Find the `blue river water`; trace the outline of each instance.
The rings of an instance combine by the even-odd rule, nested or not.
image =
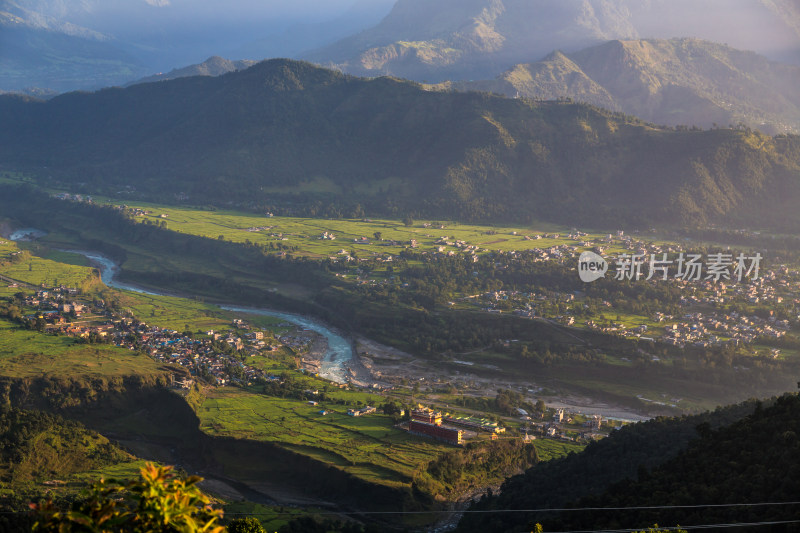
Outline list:
[[[352,362],[354,356],[353,347],[351,341],[334,331],[329,327],[314,319],[300,315],[263,308],[244,307],[233,304],[219,304],[220,309],[241,313],[245,313],[275,317],[305,329],[311,330],[323,336],[327,341],[327,347],[320,366],[319,376],[338,383],[347,383],[349,375],[348,367]],[[118,265],[111,259],[99,253],[79,250],[63,250],[67,252],[80,254],[86,257],[97,266],[100,272],[102,281],[108,286],[120,289],[151,295],[169,295],[168,293],[152,291],[118,281],[115,277],[119,269]]]

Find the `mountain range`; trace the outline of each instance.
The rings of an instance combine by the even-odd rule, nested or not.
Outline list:
[[[569,53],[610,40],[691,37],[726,43],[737,48],[756,51],[776,60],[800,63],[800,7],[792,0],[565,0],[557,2],[540,0],[398,0],[392,10],[378,25],[303,57],[324,65],[333,66],[354,74],[371,76],[388,74],[420,81],[470,80],[494,77],[514,65],[534,62],[555,49]]]
[[[664,40],[624,40],[615,40],[567,54],[556,50],[540,61],[516,65],[493,80],[469,82],[445,82],[437,87],[461,90],[483,90],[507,95],[544,99],[569,98],[633,115],[658,124],[698,126],[708,128],[715,124],[724,125],[744,123],[769,133],[800,132],[800,66],[777,63],[755,53],[737,50],[720,44],[694,39],[678,39]]]
[[[434,90],[480,91],[541,100],[571,99],[639,117],[649,122],[673,126],[698,126],[704,128],[743,124],[770,134],[800,132],[800,94],[795,89],[800,81],[800,66],[778,63],[752,52],[745,52],[712,42],[693,39],[649,40],[611,41],[569,54],[556,50],[538,62],[516,65],[493,80],[449,82],[427,85]],[[249,67],[257,62],[249,60],[232,61],[215,56],[202,63],[141,79],[134,83],[158,81],[198,75],[215,76]]]
[[[363,79],[292,60],[268,60],[245,70],[216,77],[199,76],[85,93],[70,93],[45,101],[17,96],[0,96],[4,127],[0,132],[0,168],[29,171],[44,181],[74,190],[111,193],[126,190],[161,200],[179,196],[201,204],[301,207],[319,201],[340,205],[364,204],[372,213],[424,213],[463,219],[545,219],[585,224],[730,222],[792,229],[799,225],[795,207],[800,199],[800,138],[793,136],[770,137],[748,129],[679,130],[653,126],[638,119],[584,104],[510,99],[487,94],[429,91],[412,82],[388,78]]]
[[[693,38],[723,43],[740,50],[752,50],[774,61],[800,65],[800,6],[793,0],[513,0],[333,0],[326,2],[307,0],[290,3],[255,3],[248,0],[236,0],[222,7],[207,0],[84,0],[75,3],[56,0],[0,0],[0,91],[18,91],[31,88],[61,92],[130,83],[142,77],[181,68],[212,56],[258,60],[271,57],[300,58],[360,76],[392,75],[423,82],[490,80],[517,65],[529,65],[558,49],[570,57],[582,49],[614,40]]]

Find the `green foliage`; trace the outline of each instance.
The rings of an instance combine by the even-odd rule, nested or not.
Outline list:
[[[500,472],[506,476],[536,464],[539,460],[536,448],[533,444],[525,444],[519,439],[505,439],[488,443],[470,444],[463,449],[452,451],[441,455],[429,464],[424,475],[435,481],[438,487],[429,483],[427,487],[431,494],[461,494],[477,487],[487,486]],[[419,485],[421,480],[415,478],[415,482]]]
[[[226,529],[218,524],[223,512],[214,508],[208,497],[201,492],[196,484],[203,479],[193,476],[183,479],[176,477],[169,466],[163,467],[148,463],[141,471],[141,479],[124,484],[114,480],[101,480],[90,487],[88,497],[74,503],[69,511],[61,511],[51,502],[31,504],[31,508],[39,514],[40,518],[34,526],[33,531],[66,533],[71,532],[142,532],[221,533]]]
[[[267,533],[260,521],[254,517],[246,517],[242,518],[237,518],[231,521],[227,526],[228,533]]]
[[[0,406],[0,480],[7,483],[17,484],[25,482],[48,480],[131,460],[131,456],[100,435],[88,430],[78,422],[70,421],[49,413]]]

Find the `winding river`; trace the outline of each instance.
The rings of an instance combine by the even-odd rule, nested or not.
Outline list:
[[[322,359],[319,375],[324,378],[339,383],[347,383],[349,374],[348,365],[352,364],[354,354],[351,341],[340,335],[324,324],[314,319],[305,316],[262,308],[243,307],[232,304],[219,304],[220,309],[241,313],[246,313],[279,318],[305,329],[311,330],[323,336],[327,342],[327,347]],[[143,289],[139,287],[121,282],[115,279],[120,267],[111,259],[99,253],[79,250],[62,250],[68,252],[83,255],[98,267],[103,282],[108,286],[116,288],[149,295],[162,295],[173,296],[165,292],[156,292]]]

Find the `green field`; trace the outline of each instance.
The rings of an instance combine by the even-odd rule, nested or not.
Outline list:
[[[580,241],[606,237],[607,232],[595,231],[579,240],[566,238],[570,229],[545,223],[535,224],[529,227],[462,224],[457,222],[424,220],[416,221],[409,228],[398,220],[378,219],[332,219],[253,215],[237,211],[205,210],[136,202],[127,206],[148,211],[147,215],[136,218],[157,223],[165,222],[169,230],[215,239],[221,237],[231,242],[281,245],[299,248],[293,254],[315,258],[336,257],[342,249],[347,252],[355,251],[359,257],[400,253],[412,239],[417,240],[419,251],[431,251],[438,248],[436,241],[443,237],[450,241],[461,241],[485,251],[519,251],[563,245],[577,245]],[[546,238],[526,240],[525,236],[547,235],[559,234],[559,238]],[[606,249],[608,253],[623,252],[623,248],[617,246]],[[324,232],[332,233],[336,238],[332,240],[321,239]],[[354,242],[365,236],[370,243]],[[380,233],[381,240],[375,239],[375,233]],[[453,246],[447,250],[457,250]]]
[[[456,449],[450,445],[409,434],[404,430],[393,427],[391,417],[376,413],[359,417],[346,415],[347,407],[337,403],[320,402],[316,407],[305,401],[264,396],[233,388],[211,390],[207,398],[197,410],[202,430],[212,436],[226,436],[279,443],[283,447],[339,468],[368,481],[393,486],[406,485],[411,482],[415,472],[442,453]],[[583,449],[582,445],[544,439],[535,441],[541,460],[547,460]],[[341,390],[340,397],[353,399],[354,393]],[[319,413],[322,409],[330,411],[326,416]]]
[[[21,329],[7,320],[0,319],[0,375],[11,377],[73,376],[94,376],[152,375],[162,373],[161,364],[145,356],[137,355],[126,349],[104,344],[77,344],[75,338],[42,334],[36,331]]]
[[[78,259],[74,254],[48,250],[45,257],[41,257],[28,250],[37,246],[29,243],[17,243],[0,238],[0,274],[14,280],[33,285],[51,287],[59,285],[78,288],[87,288],[96,283],[97,279],[92,269],[85,260]],[[7,282],[0,282],[0,296],[19,292],[20,289],[9,288]]]
[[[224,508],[225,516],[227,520],[252,516],[256,517],[261,523],[267,532],[275,532],[283,526],[287,524],[291,519],[306,515],[315,515],[314,509],[310,509],[291,507],[271,507],[246,501],[233,501],[225,504]]]
[[[393,427],[391,418],[377,413],[361,417],[351,417],[346,414],[347,407],[333,404],[310,405],[304,401],[263,396],[238,389],[228,388],[213,390],[198,410],[202,431],[215,436],[228,436],[281,443],[286,448],[336,466],[365,480],[391,485],[409,484],[416,468],[435,458],[438,454],[454,448],[449,445],[411,435]],[[333,411],[324,417],[318,412],[326,408]]]
[[[583,450],[584,445],[575,443],[544,438],[540,438],[535,441],[535,444],[540,461],[547,461],[568,455],[570,453],[577,453]]]

